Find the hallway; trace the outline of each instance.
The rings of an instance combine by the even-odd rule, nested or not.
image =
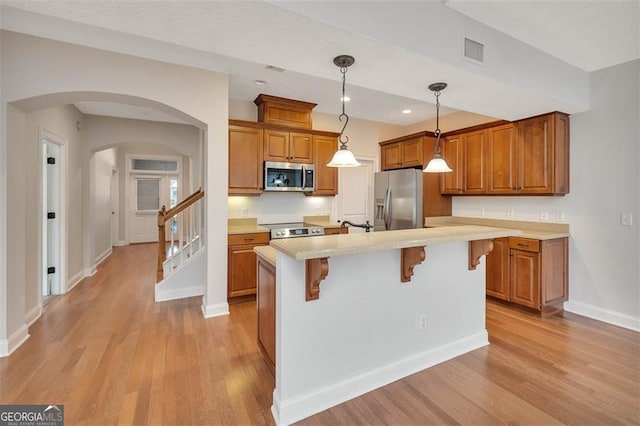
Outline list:
[[[67,424],[180,425],[249,425],[274,424],[270,411],[274,382],[257,348],[255,303],[250,302],[231,305],[231,316],[203,319],[199,297],[155,304],[153,300],[156,244],[142,244],[114,248],[113,254],[101,265],[97,273],[64,296],[55,297],[45,308],[43,316],[30,329],[31,338],[10,357],[0,359],[0,404],[64,404]],[[545,319],[489,301],[487,305],[487,326],[492,344],[418,373],[301,421],[309,425],[395,424],[410,425],[445,424],[636,424],[640,422],[640,334],[571,314]]]

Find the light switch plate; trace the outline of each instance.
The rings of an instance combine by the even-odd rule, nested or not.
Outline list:
[[[621,217],[620,222],[621,220],[621,225],[626,226],[632,226],[632,213],[621,213]]]

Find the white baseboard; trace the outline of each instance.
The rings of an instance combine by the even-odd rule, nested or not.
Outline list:
[[[227,315],[229,314],[229,306],[227,302],[223,303],[211,305],[205,305],[204,299],[203,297],[202,311],[205,318],[209,318],[218,316]]]
[[[161,302],[191,297],[204,295],[204,290],[203,286],[197,286],[185,288],[171,289],[167,289],[159,288],[160,286],[156,284],[155,293],[155,302]]]
[[[121,246],[125,246],[129,245],[129,242],[127,241],[121,240],[116,243],[116,246],[121,247]]]
[[[31,326],[42,314],[42,307],[43,306],[39,305],[29,311],[25,316],[25,322],[27,325],[27,327]]]
[[[30,337],[28,333],[28,326],[25,324],[6,340],[0,340],[0,357],[5,357],[10,355],[17,349]]]
[[[594,319],[600,321],[632,330],[636,331],[640,331],[640,318],[629,315],[606,309],[596,306],[580,302],[570,301],[564,303],[564,310],[573,313]]]
[[[271,411],[276,423],[285,425],[293,423],[317,413],[415,373],[489,344],[487,331],[485,330],[478,333],[396,362],[381,367],[317,390],[313,392],[282,401],[277,388],[273,393],[273,403]]]
[[[93,267],[97,268],[97,266],[98,266],[112,254],[112,247],[110,247],[98,256],[96,258],[94,264],[95,266]]]
[[[82,281],[85,276],[83,272],[85,271],[79,271],[79,272],[69,279],[67,283],[67,288],[66,290],[67,292],[74,288],[74,287]]]
[[[94,265],[89,268],[85,268],[84,271],[84,277],[92,277],[97,271],[97,267]]]

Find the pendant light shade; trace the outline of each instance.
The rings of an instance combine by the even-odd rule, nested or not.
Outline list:
[[[436,97],[436,129],[434,133],[437,139],[435,144],[433,157],[423,171],[426,173],[444,173],[453,171],[448,165],[441,155],[440,138],[441,140],[441,132],[439,128],[439,106],[440,108],[439,98],[441,91],[447,87],[447,84],[443,82],[435,83],[428,86],[429,90],[433,91]]]
[[[348,149],[347,145],[349,138],[343,134],[348,123],[349,118],[345,111],[345,102],[349,99],[345,95],[345,78],[348,67],[352,65],[355,61],[354,57],[347,55],[339,55],[333,59],[334,64],[339,67],[342,74],[342,95],[341,99],[342,105],[342,112],[339,116],[339,120],[344,122],[343,126],[338,138],[340,143],[340,147],[331,160],[327,165],[329,167],[357,167],[361,165],[356,159],[353,153]]]

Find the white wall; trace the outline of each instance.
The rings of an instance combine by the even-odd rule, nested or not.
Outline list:
[[[93,262],[96,263],[102,260],[112,250],[111,231],[111,213],[112,209],[111,200],[111,185],[113,169],[116,167],[117,149],[111,148],[96,153],[94,160],[94,173],[92,193],[92,202],[91,207],[94,212],[94,221],[92,225],[92,232],[94,236],[95,254]]]
[[[640,139],[640,60],[590,73],[591,101],[591,110],[571,116],[571,193],[563,197],[454,197],[453,214],[461,216],[479,216],[479,209],[485,209],[486,216],[505,218],[507,209],[514,209],[514,219],[540,221],[540,211],[548,211],[553,222],[563,215],[570,226],[570,283],[568,308],[604,319],[640,326],[640,248],[640,234],[638,225],[640,221],[640,171],[639,151]],[[633,227],[621,226],[620,215],[625,211],[633,214]]]
[[[16,295],[8,285],[7,260],[8,229],[12,228],[6,208],[11,204],[13,218],[22,209],[26,222],[25,202],[16,207],[5,197],[9,182],[15,181],[15,167],[7,169],[11,162],[5,153],[9,144],[8,135],[20,134],[18,130],[10,130],[13,126],[22,124],[22,117],[9,113],[7,103],[24,114],[57,105],[66,105],[82,101],[109,101],[151,106],[184,119],[206,130],[205,152],[206,170],[205,190],[207,194],[206,204],[207,282],[203,304],[206,316],[228,313],[226,298],[226,236],[227,230],[226,191],[228,176],[227,168],[228,77],[222,74],[114,53],[3,31],[1,35],[2,66],[0,99],[3,113],[1,120],[7,131],[0,133],[0,170],[8,170],[0,185],[0,256],[0,305],[13,307],[19,305],[25,291],[26,281],[19,278],[10,284],[23,290]],[[74,167],[83,158],[70,152],[69,157],[70,172],[68,178],[70,194],[81,190],[83,182],[89,182],[90,178],[87,168]],[[16,332],[18,324],[24,323],[24,312],[13,313],[5,311],[7,317],[0,317],[0,336],[6,341]],[[82,197],[73,196],[68,198],[68,212],[82,212],[83,217],[71,223],[93,222],[88,204],[81,204]],[[83,238],[76,226],[71,228],[68,241],[83,241],[85,253],[95,253],[92,239]],[[25,222],[25,228],[37,228],[38,223]],[[91,261],[90,256],[84,259],[85,269]],[[37,193],[36,188],[25,188],[28,193]],[[70,263],[70,270],[77,265]]]

